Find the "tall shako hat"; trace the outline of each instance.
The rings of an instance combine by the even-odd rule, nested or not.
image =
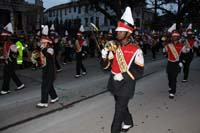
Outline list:
[[[191,23],[190,23],[187,28],[186,31],[187,34],[189,35],[193,34],[192,25]]]
[[[172,36],[180,36],[180,34],[176,29],[176,23],[174,23],[168,30],[168,32],[172,34]]]
[[[81,25],[78,32],[77,33],[78,36],[82,36],[85,30],[84,29],[83,25]]]
[[[118,21],[117,27],[115,31],[126,31],[132,33],[134,29],[134,21],[132,15],[131,8],[130,7],[126,7],[126,9],[123,15],[122,16],[120,21]]]
[[[108,36],[112,37],[113,36],[112,33],[112,29],[110,29],[108,35]]]
[[[69,34],[67,30],[65,32],[65,36],[68,36]]]
[[[14,32],[13,29],[11,22],[7,24],[4,28],[1,34],[3,36],[11,36],[13,33]]]
[[[47,25],[45,25],[42,30],[42,33],[41,42],[45,42],[52,43],[52,41],[48,36],[49,29]]]

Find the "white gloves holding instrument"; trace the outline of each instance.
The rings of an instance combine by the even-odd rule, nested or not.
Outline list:
[[[113,78],[114,78],[114,80],[118,81],[122,81],[124,78],[122,74],[120,73],[116,74],[115,74]]]
[[[101,54],[103,59],[105,59],[106,58],[108,53],[108,49],[105,48],[101,50]]]

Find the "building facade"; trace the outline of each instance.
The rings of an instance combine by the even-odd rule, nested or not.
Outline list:
[[[13,26],[14,32],[18,33],[22,33],[26,34],[28,33],[32,33],[34,30],[39,28],[41,24],[41,16],[43,12],[43,4],[42,0],[0,0],[0,26],[2,27],[11,22]]]
[[[89,23],[93,23],[102,31],[109,31],[109,29],[114,29],[115,27],[115,23],[112,23],[109,19],[105,17],[105,15],[98,11],[86,0],[82,0],[80,1],[73,1],[68,3],[55,6],[50,8],[45,11],[43,20],[45,24],[52,24],[57,25],[56,28],[57,30],[62,30],[67,29],[72,31],[76,29],[81,25],[84,25],[85,31],[90,31],[91,29]],[[133,16],[136,26],[140,29],[144,23],[150,23],[152,22],[153,14],[152,12],[149,12],[145,9],[141,7],[137,7],[133,9],[132,8]],[[115,14],[113,10],[109,7],[102,3],[101,7],[105,9],[106,9],[106,11],[110,13],[111,16],[115,16]],[[63,25],[64,29],[62,28],[60,29],[60,25]]]

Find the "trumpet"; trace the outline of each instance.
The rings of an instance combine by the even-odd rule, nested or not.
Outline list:
[[[117,42],[114,40],[110,40],[112,41],[107,41],[105,45],[104,44],[104,48],[108,49],[108,51],[116,52],[115,51],[117,50],[118,46]]]

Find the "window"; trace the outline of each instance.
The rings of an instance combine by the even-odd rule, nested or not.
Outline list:
[[[99,17],[96,17],[96,26],[99,27]]]
[[[60,9],[60,17],[62,17],[62,9]]]
[[[85,8],[85,13],[88,13],[88,5],[86,5]]]
[[[65,15],[67,15],[67,8],[65,8]]]
[[[52,11],[49,11],[49,17],[52,17]]]
[[[71,13],[71,7],[69,7],[69,13]]]
[[[104,25],[107,26],[108,25],[108,21],[106,17],[104,15]]]
[[[92,23],[93,23],[94,20],[92,16],[90,19],[91,24]]]
[[[74,12],[76,12],[76,6],[74,6]]]
[[[88,18],[85,18],[85,25],[89,24],[88,23]]]
[[[79,15],[81,12],[81,7],[79,5],[78,10]]]

